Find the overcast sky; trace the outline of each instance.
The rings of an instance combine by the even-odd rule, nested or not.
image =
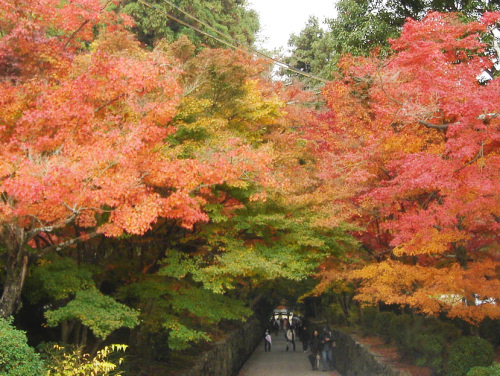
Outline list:
[[[282,47],[286,50],[289,37],[292,33],[299,34],[304,27],[310,15],[316,16],[321,22],[326,17],[333,18],[335,14],[334,4],[336,0],[308,0],[304,1],[284,0],[248,0],[249,8],[256,10],[259,14],[262,32],[261,31],[262,47],[270,50],[277,48]]]

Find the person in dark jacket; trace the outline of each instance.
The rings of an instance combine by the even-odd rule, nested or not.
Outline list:
[[[300,327],[299,331],[298,336],[302,344],[303,352],[306,353],[306,351],[307,351],[310,339],[310,334],[308,328],[304,325]]]
[[[319,366],[320,362],[322,348],[323,346],[321,342],[321,338],[319,335],[319,331],[315,330],[309,342],[309,347],[311,351],[311,353],[308,357],[311,364],[313,370],[319,370]]]
[[[325,327],[323,333],[321,337],[321,342],[323,346],[322,349],[322,355],[323,371],[327,371],[327,369],[332,370],[334,369],[333,364],[333,353],[334,339],[332,333],[327,326]]]

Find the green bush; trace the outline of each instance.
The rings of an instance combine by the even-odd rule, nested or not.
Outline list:
[[[369,306],[361,309],[362,334],[366,336],[367,335],[369,335],[374,334],[374,326],[375,320],[378,314],[377,308],[373,306]]]
[[[498,363],[494,363],[494,364],[488,367],[474,367],[469,370],[467,374],[467,376],[500,376],[500,364]]]
[[[375,332],[386,340],[386,342],[390,342],[391,338],[391,326],[392,320],[397,316],[392,312],[381,312],[376,316],[374,324],[374,328]]]
[[[495,345],[500,345],[500,320],[498,319],[494,320],[487,317],[480,325],[479,332],[480,336]]]
[[[391,320],[390,334],[392,338],[400,350],[406,355],[409,345],[413,342],[413,330],[412,332],[413,324],[413,319],[411,315],[407,314],[403,314],[395,317]]]
[[[416,335],[415,341],[416,353],[415,353],[417,365],[426,366],[430,367],[438,373],[442,372],[443,364],[443,356],[445,352],[446,345],[446,341],[443,334],[439,333],[421,333]]]
[[[438,333],[443,336],[447,343],[451,343],[461,337],[462,333],[461,329],[457,327],[457,326],[450,322],[446,322],[435,317],[425,317],[423,320],[424,331],[428,333]]]
[[[12,325],[12,320],[6,320],[0,317],[0,376],[38,376],[44,374],[43,368],[43,364],[35,350],[27,345],[27,338],[24,332],[16,329]]]
[[[492,345],[487,341],[479,337],[472,336],[468,337],[461,337],[451,345],[448,355],[448,359],[446,367],[446,376],[465,376],[470,369],[477,366],[488,367],[492,364],[494,357],[494,353]]]

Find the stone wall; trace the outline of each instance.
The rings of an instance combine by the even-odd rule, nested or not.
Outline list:
[[[188,370],[183,372],[183,376],[234,376],[250,356],[262,339],[263,329],[258,319],[251,319],[241,327],[232,332],[224,339],[214,344],[212,349],[202,354],[198,363]],[[382,358],[376,355],[363,345],[357,342],[348,334],[333,329],[337,345],[334,351],[334,361],[336,368],[342,376],[408,376],[396,370],[389,364],[385,364]]]
[[[231,333],[224,339],[214,344],[213,348],[202,355],[199,362],[195,366],[183,373],[186,376],[232,376],[236,374],[255,349],[261,340],[263,333],[263,329],[260,323],[255,317],[248,320],[245,324]]]
[[[382,358],[374,354],[367,348],[363,345],[355,341],[352,337],[345,333],[336,330],[332,330],[336,339],[337,346],[334,351],[334,365],[342,376],[406,376],[393,368],[389,365],[384,363]]]

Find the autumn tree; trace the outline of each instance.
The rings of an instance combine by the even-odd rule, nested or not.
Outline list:
[[[276,279],[301,280],[314,272],[323,258],[337,257],[355,243],[331,199],[346,194],[322,186],[313,144],[303,137],[307,125],[316,123],[314,110],[299,104],[310,96],[295,85],[284,87],[270,79],[270,65],[238,50],[208,49],[200,50],[184,36],[173,43],[158,40],[154,49],[145,49],[126,28],[134,25],[126,15],[116,13],[116,4],[102,4],[96,0],[62,3],[49,0],[33,4],[19,0],[13,3],[0,2],[3,16],[0,44],[1,99],[0,134],[4,147],[0,152],[0,202],[1,252],[4,273],[0,312],[3,317],[15,313],[29,266],[31,291],[24,295],[33,303],[46,302],[51,308],[44,314],[49,326],[60,325],[62,340],[84,343],[89,329],[102,340],[118,327],[135,327],[139,310],[143,324],[153,331],[166,331],[171,349],[183,349],[191,343],[209,338],[208,330],[224,320],[240,320],[252,313],[250,300],[258,295],[257,288]],[[111,307],[117,318],[93,315],[105,307]],[[132,312],[121,301],[138,310]]]
[[[444,312],[451,317],[458,317],[476,324],[486,317],[497,318],[500,314],[497,304],[499,281],[498,271],[499,165],[498,79],[483,81],[478,76],[490,66],[495,58],[482,40],[498,21],[499,13],[485,13],[480,22],[462,22],[457,14],[431,13],[421,21],[407,21],[400,37],[390,43],[394,53],[390,58],[361,58],[347,57],[341,61],[342,76],[325,87],[324,95],[331,112],[324,118],[329,127],[321,151],[325,170],[332,181],[341,181],[353,191],[347,203],[356,213],[354,219],[366,229],[356,233],[374,262],[350,274],[360,284],[357,299],[372,303],[380,301],[408,306],[428,314]]]
[[[178,220],[180,225],[190,229],[197,222],[209,219],[202,209],[206,201],[200,193],[200,187],[238,180],[247,168],[255,172],[259,165],[255,160],[263,157],[237,142],[229,154],[215,153],[209,162],[189,158],[179,158],[170,151],[165,139],[176,130],[171,123],[180,100],[181,88],[176,81],[180,70],[163,51],[145,52],[128,32],[122,29],[123,21],[112,12],[106,11],[98,1],[62,4],[48,1],[34,5],[23,1],[3,3],[2,68],[2,99],[1,138],[3,143],[0,188],[2,199],[0,210],[5,276],[0,307],[2,316],[8,316],[16,310],[29,260],[100,234],[111,237],[125,234],[144,234],[160,217]],[[93,30],[100,30],[100,36],[95,40]],[[24,30],[33,30],[29,37],[24,36]],[[238,158],[242,163],[230,163]]]
[[[195,54],[195,46],[184,37],[175,42],[164,46],[166,53],[178,59],[184,71],[181,81],[184,94],[173,122],[177,131],[168,137],[171,154],[187,160],[194,159],[207,165],[232,166],[239,171],[239,178],[199,189],[207,203],[204,207],[209,219],[207,223],[199,223],[179,237],[161,241],[154,234],[159,226],[144,236],[152,236],[151,244],[162,244],[162,250],[158,252],[157,269],[138,276],[137,280],[120,289],[120,295],[129,300],[143,311],[144,331],[169,330],[169,347],[179,350],[196,341],[205,340],[224,320],[240,320],[249,315],[265,289],[276,280],[299,281],[314,273],[320,261],[329,256],[343,254],[343,246],[353,239],[339,226],[332,228],[324,224],[313,210],[315,199],[311,194],[314,166],[311,153],[300,138],[299,123],[313,120],[312,112],[287,103],[305,101],[308,96],[296,87],[284,88],[268,79],[270,69],[268,64],[239,51],[207,49]],[[254,169],[241,167],[250,162]]]
[[[472,20],[478,20],[485,11],[500,11],[499,3],[492,1],[469,1],[423,0],[386,1],[374,0],[339,0],[336,4],[336,16],[326,15],[325,25],[316,33],[312,34],[312,24],[308,24],[297,36],[292,36],[289,41],[292,48],[292,53],[289,59],[292,66],[301,69],[301,65],[307,63],[311,69],[311,73],[328,79],[332,78],[331,73],[338,70],[337,63],[343,55],[348,54],[363,56],[369,56],[374,49],[390,53],[390,39],[396,38],[400,35],[403,25],[407,19],[421,20],[429,11],[450,12],[458,12],[463,19]],[[314,61],[310,61],[309,56],[315,56]]]

